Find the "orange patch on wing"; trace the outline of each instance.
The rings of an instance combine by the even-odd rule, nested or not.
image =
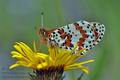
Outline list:
[[[66,35],[67,37],[66,42],[65,40],[65,45],[68,46],[70,46],[72,44],[71,41],[72,36],[70,34]]]
[[[96,40],[97,40],[99,36],[97,31],[96,30],[95,28],[94,31],[94,32]]]
[[[71,40],[67,39],[65,42],[65,46],[70,46],[71,44]]]
[[[82,35],[83,38],[88,38],[88,36],[85,31],[86,30],[83,30],[81,26],[77,23],[74,23],[75,26],[77,30],[79,30]]]
[[[63,34],[64,32],[64,30],[62,29],[58,29],[58,33],[60,34]]]
[[[81,33],[83,38],[88,38],[88,36],[84,30],[80,30],[80,34]]]
[[[64,39],[65,39],[66,35],[67,35],[65,31],[64,33],[64,29],[58,29],[58,33],[59,33],[61,38]]]
[[[63,39],[65,39],[67,35],[66,33],[62,33],[60,37]]]
[[[82,45],[85,41],[85,39],[84,38],[80,38],[78,42],[78,46],[82,46]]]
[[[86,39],[86,38],[90,37],[86,34],[85,30],[83,30],[83,28],[77,23],[74,24],[77,30],[79,30],[82,35],[82,38],[80,38],[77,44],[78,44],[79,48],[80,51],[82,48],[82,46]]]

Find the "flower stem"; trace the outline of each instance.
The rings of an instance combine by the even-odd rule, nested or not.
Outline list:
[[[82,80],[82,78],[84,74],[84,72],[82,72],[82,74],[76,79],[78,80]]]

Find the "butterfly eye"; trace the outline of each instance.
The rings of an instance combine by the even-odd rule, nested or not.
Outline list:
[[[46,35],[46,31],[42,28],[42,30],[40,27],[39,33],[41,36],[45,36]]]
[[[46,34],[47,33],[43,31],[43,35],[45,36]]]

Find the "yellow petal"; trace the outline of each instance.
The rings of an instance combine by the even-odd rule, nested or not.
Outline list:
[[[89,60],[87,61],[82,62],[71,64],[73,65],[69,65],[69,67],[78,66],[86,64],[92,62],[94,62],[94,60]]]
[[[19,66],[20,65],[16,63],[12,65],[8,68],[11,69],[12,69]]]
[[[34,61],[35,58],[32,56],[36,54],[25,44],[21,42],[19,43],[17,43],[21,48],[26,57],[31,61]]]
[[[88,74],[89,72],[89,68],[84,66],[79,66],[79,68],[83,71]]]
[[[95,60],[87,60],[89,61],[79,62],[81,63],[76,63],[69,65],[65,66],[65,68],[63,69],[67,70],[68,69],[79,68],[84,69],[82,70],[86,72],[86,73],[88,72],[84,70],[88,70],[88,68],[81,65],[83,65],[94,61]]]
[[[37,52],[36,57],[43,58],[43,59],[47,57],[49,57],[49,55],[42,53],[38,53]]]
[[[23,57],[18,55],[14,55],[11,57],[19,59],[23,58]]]
[[[18,52],[16,51],[11,51],[11,54],[14,55],[23,55]]]
[[[79,57],[80,56],[72,55],[71,54],[69,61],[64,65],[69,65],[75,63],[75,62]]]
[[[68,54],[62,53],[58,54],[55,58],[56,59],[52,59],[55,60],[54,63],[55,61],[54,65],[57,65],[55,66],[60,65],[63,63],[63,57],[64,57]]]
[[[16,44],[21,45],[19,46],[23,47],[29,51],[29,52],[33,53],[33,52],[30,47],[25,44],[22,42]]]
[[[79,63],[79,65],[81,65],[89,63],[94,62],[94,60],[90,60],[86,61]]]
[[[59,58],[59,62],[57,63],[61,64],[65,64],[69,62],[71,55],[72,54],[64,53],[65,54],[61,53],[60,52],[61,56]],[[59,55],[58,54],[58,56],[59,56]]]
[[[25,56],[24,52],[22,51],[20,46],[18,45],[14,45],[14,48],[20,53]]]
[[[44,62],[40,64],[38,64],[37,68],[40,69],[47,66],[47,64],[48,63]]]
[[[89,72],[89,68],[88,68],[84,66],[70,66],[68,67],[64,67],[64,70],[77,69],[79,69],[83,71],[88,74]]]
[[[49,50],[49,54],[52,59],[55,59],[57,54],[58,54],[58,49],[49,47],[48,52]]]
[[[13,58],[17,58],[19,61],[21,59],[22,61],[22,59],[26,61],[31,61],[25,57],[25,56],[21,54],[16,51],[12,51],[11,53]]]

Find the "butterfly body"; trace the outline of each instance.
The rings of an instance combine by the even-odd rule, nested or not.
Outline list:
[[[41,30],[48,36],[43,35],[43,37],[45,37],[47,42],[51,45],[56,45],[60,48],[71,50],[74,48],[74,47],[76,43],[78,47],[77,51],[78,50],[85,48],[87,50],[92,49],[95,45],[99,43],[104,34],[105,30],[105,29],[104,25],[96,22],[89,22],[81,20],[81,21],[76,22],[71,24],[65,25],[67,26],[60,27],[60,28],[48,31],[45,31]]]

